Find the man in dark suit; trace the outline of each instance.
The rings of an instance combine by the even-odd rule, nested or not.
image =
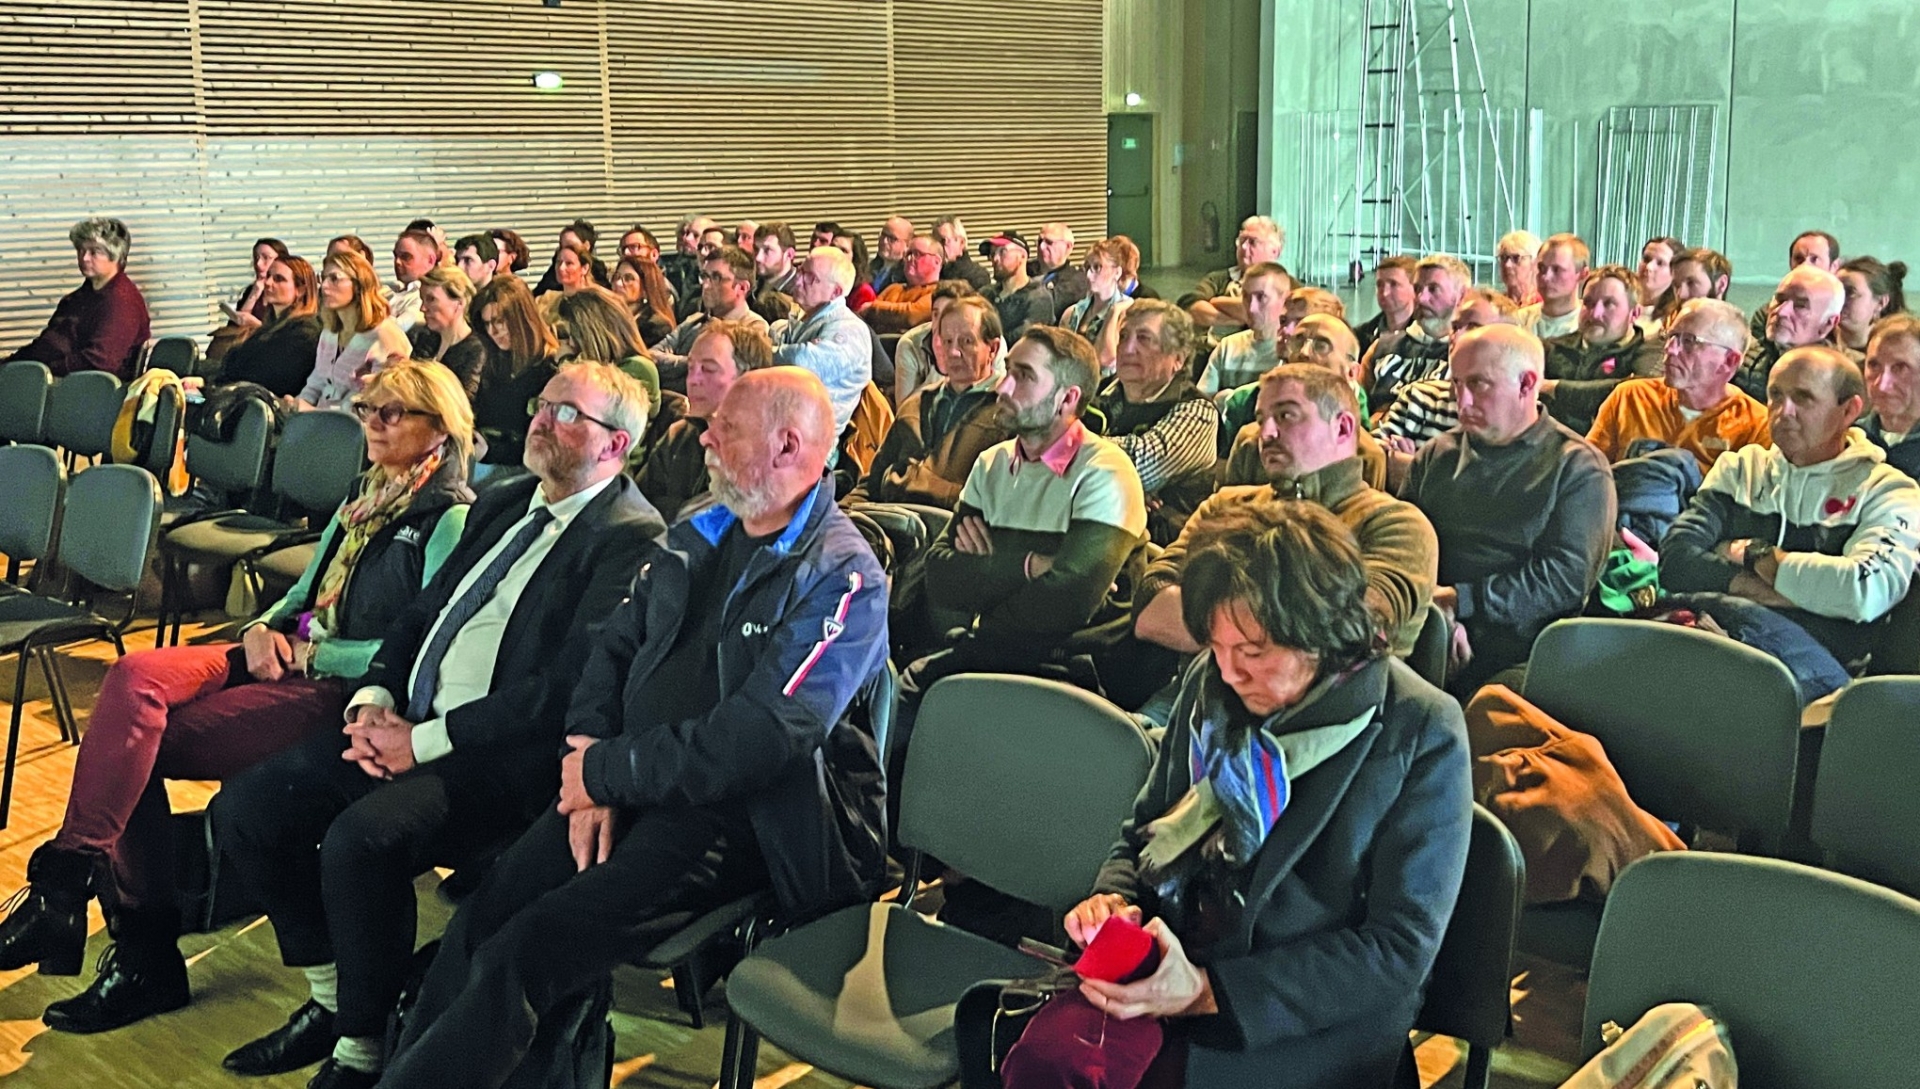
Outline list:
[[[610,614],[665,531],[663,519],[620,470],[647,417],[647,395],[636,381],[601,363],[564,366],[542,390],[528,433],[524,460],[533,477],[501,486],[476,502],[460,542],[427,590],[394,623],[347,710],[344,733],[288,750],[230,781],[213,808],[218,838],[252,896],[272,918],[285,964],[306,970],[313,995],[283,1027],[232,1052],[224,1065],[243,1075],[279,1074],[331,1056],[310,1085],[324,1089],[370,1085],[378,1078],[386,1019],[399,992],[415,939],[414,877],[427,868],[513,838],[545,808],[555,789],[566,699],[591,644],[589,629]]]
[[[805,918],[871,897],[884,869],[883,779],[875,739],[846,714],[853,697],[884,668],[888,644],[885,575],[860,533],[834,503],[832,479],[821,475],[837,434],[826,390],[815,375],[795,367],[775,367],[746,373],[729,389],[703,435],[718,504],[677,523],[587,657],[568,710],[558,800],[501,859],[452,922],[409,1019],[399,1055],[379,1083],[384,1088],[502,1085],[557,1027],[576,1023],[566,1007],[661,937],[650,925],[665,915],[700,914],[755,888],[772,888],[786,918]]]

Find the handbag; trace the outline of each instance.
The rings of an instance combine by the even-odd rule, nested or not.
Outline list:
[[[1601,1029],[1606,1046],[1562,1085],[1560,1089],[1737,1089],[1738,1071],[1728,1030],[1708,1009],[1688,1003],[1671,1003],[1655,1006],[1625,1031],[1611,1021]]]

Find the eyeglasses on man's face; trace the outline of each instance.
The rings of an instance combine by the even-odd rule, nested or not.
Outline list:
[[[584,420],[598,425],[610,431],[619,431],[623,429],[611,423],[587,414],[577,406],[564,401],[550,401],[540,397],[535,397],[528,402],[528,411],[530,419],[537,417],[543,412],[549,412],[555,424],[568,425]]]

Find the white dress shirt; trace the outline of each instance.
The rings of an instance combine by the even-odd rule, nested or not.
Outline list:
[[[440,758],[453,750],[444,718],[451,710],[488,694],[505,628],[521,595],[570,522],[613,481],[610,477],[549,505],[542,490],[536,487],[526,515],[509,527],[496,544],[470,567],[419,644],[423,652],[432,643],[448,613],[538,509],[547,508],[553,517],[538,538],[510,567],[492,595],[454,636],[441,662],[432,706],[433,717],[413,726],[411,742],[417,764]],[[374,685],[356,691],[345,712],[351,722],[360,706],[373,705],[394,710],[397,695]],[[417,656],[407,684],[409,692],[418,675],[419,661]]]

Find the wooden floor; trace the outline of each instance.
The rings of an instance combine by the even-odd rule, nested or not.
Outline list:
[[[189,1008],[105,1035],[82,1037],[49,1032],[39,1019],[46,1004],[78,992],[92,976],[91,961],[107,944],[96,906],[87,972],[75,979],[43,977],[31,970],[0,973],[0,1078],[7,1086],[88,1087],[294,1087],[304,1085],[311,1071],[249,1082],[223,1072],[218,1061],[231,1048],[277,1026],[306,996],[301,976],[280,965],[268,923],[257,920],[184,941],[195,999]],[[659,974],[627,969],[616,977],[617,1062],[612,1085],[692,1088],[713,1085],[718,1073],[724,996],[715,993],[706,1030],[692,1031]],[[1545,962],[1525,961],[1515,982],[1516,1035],[1495,1057],[1493,1085],[1517,1089],[1557,1085],[1573,1070],[1585,984],[1567,969]],[[11,817],[0,837],[0,896],[22,885],[28,854],[56,831],[66,803],[75,749],[61,742],[42,687],[31,686]],[[83,728],[112,651],[105,645],[74,648],[61,660]],[[848,1084],[763,1047],[758,1080],[762,1089],[836,1087]],[[1417,1049],[1425,1086],[1459,1086],[1464,1050],[1449,1039],[1420,1040]],[[420,880],[421,942],[438,935],[451,911],[433,890],[438,878],[431,873]],[[171,788],[176,809],[200,808],[213,791],[213,784],[175,783]],[[143,626],[129,638],[129,650],[152,646],[153,632]],[[10,694],[15,659],[0,657],[0,673]],[[204,625],[189,629],[189,638],[216,630]]]

